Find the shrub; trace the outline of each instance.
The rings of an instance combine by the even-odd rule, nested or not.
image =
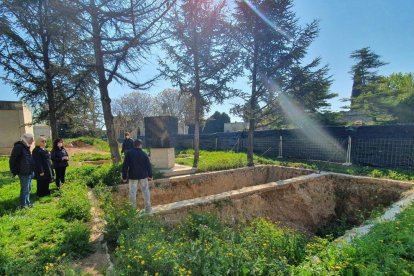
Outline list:
[[[65,231],[62,245],[60,249],[62,253],[66,255],[75,259],[80,258],[87,255],[88,253],[92,252],[92,248],[89,242],[90,231],[87,225],[86,225],[78,221],[71,224]]]
[[[78,154],[74,154],[71,158],[72,161],[89,161],[106,160],[110,160],[111,158],[110,154],[92,153],[76,153]]]
[[[75,220],[88,221],[90,218],[90,210],[91,206],[87,196],[87,190],[84,185],[78,182],[73,182],[62,187],[62,194],[61,198],[59,202],[59,207],[63,209],[62,216],[65,220],[71,221]]]
[[[128,228],[122,231],[119,240],[119,245],[116,251],[116,273],[123,274],[154,274],[158,273],[171,275],[221,275],[225,274],[240,275],[247,274],[258,275],[289,273],[290,264],[295,264],[301,261],[305,255],[305,246],[307,239],[302,235],[290,229],[278,227],[262,219],[254,221],[251,225],[242,225],[238,228],[222,225],[216,216],[201,214],[192,214],[181,224],[171,229],[152,218],[146,217],[129,221]]]

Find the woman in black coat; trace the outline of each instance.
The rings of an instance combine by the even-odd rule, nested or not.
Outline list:
[[[40,197],[50,195],[49,184],[53,181],[54,173],[51,166],[51,161],[49,152],[46,149],[46,138],[41,137],[36,141],[36,146],[32,153],[33,158],[35,166],[35,177],[37,180],[37,195]]]
[[[55,180],[57,188],[60,189],[60,184],[64,184],[65,182],[65,176],[66,168],[68,164],[69,157],[67,152],[63,146],[63,139],[59,138],[53,142],[53,148],[51,152],[51,158],[53,163],[53,167],[55,170],[56,175]]]

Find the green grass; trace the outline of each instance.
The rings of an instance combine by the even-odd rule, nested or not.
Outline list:
[[[107,160],[111,160],[111,155],[108,153],[103,154],[101,153],[75,153],[71,158],[72,161],[77,161],[75,162],[84,161],[90,161]]]
[[[2,157],[0,161],[0,211],[0,275],[44,275],[47,270],[53,274],[59,272],[65,262],[82,257],[90,251],[89,238],[89,230],[86,223],[89,219],[89,213],[90,205],[88,200],[86,187],[81,181],[68,181],[62,188],[61,192],[56,192],[54,184],[51,184],[52,196],[38,198],[32,194],[31,198],[34,208],[24,209],[19,209],[19,192],[20,186],[17,178],[13,179],[8,172],[8,158]],[[33,181],[32,193],[36,190],[36,181]],[[69,178],[73,178],[74,172],[69,171]]]
[[[369,234],[354,240],[352,244],[339,246],[327,243],[321,240],[307,245],[309,252],[307,260],[294,269],[294,274],[307,275],[388,275],[414,275],[414,203],[401,213],[395,221],[388,221],[376,225]]]
[[[246,154],[242,153],[229,152],[221,151],[208,151],[200,150],[200,158],[198,166],[198,171],[201,172],[230,169],[247,166]],[[193,160],[194,150],[184,150],[182,151],[178,151],[176,155],[176,163],[189,166],[193,166]],[[264,158],[260,158],[256,156],[255,161],[259,164],[273,164],[274,161]]]

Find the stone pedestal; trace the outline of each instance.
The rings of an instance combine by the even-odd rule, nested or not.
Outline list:
[[[150,149],[151,155],[151,162],[154,166],[155,168],[160,169],[170,169],[174,167],[175,161],[175,152],[174,148],[152,148]]]

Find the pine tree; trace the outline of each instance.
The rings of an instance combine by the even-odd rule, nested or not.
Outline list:
[[[84,65],[93,68],[97,78],[106,128],[112,159],[114,163],[120,162],[121,158],[119,151],[116,134],[113,121],[113,117],[108,87],[111,82],[115,80],[120,83],[125,83],[135,89],[147,89],[153,80],[142,83],[132,79],[134,73],[139,72],[151,47],[163,40],[162,20],[176,0],[104,0],[71,0],[71,8],[76,11],[76,15],[72,20],[78,24],[83,30],[82,36],[89,46],[94,57],[93,61]]]
[[[353,82],[351,98],[351,109],[355,108],[352,99],[356,98],[362,94],[365,87],[369,84],[378,80],[377,72],[376,69],[387,64],[387,63],[380,60],[380,56],[367,47],[361,49],[353,51],[350,56],[351,58],[356,60],[356,64],[353,65],[350,72],[353,76]]]
[[[34,117],[39,121],[48,120],[50,125],[53,139],[58,138],[58,128],[59,118],[70,115],[72,111],[66,107],[73,103],[82,104],[79,98],[93,96],[95,85],[92,75],[92,70],[79,65],[79,59],[88,58],[84,45],[79,39],[79,29],[75,28],[68,19],[64,8],[66,1],[57,1],[38,0],[26,1],[4,0],[0,5],[0,9],[2,17],[0,21],[0,64],[6,73],[2,79],[25,101],[35,107]]]
[[[248,74],[251,86],[250,92],[243,95],[245,103],[237,106],[232,111],[247,118],[249,123],[247,155],[248,165],[254,167],[253,158],[254,131],[257,124],[263,122],[271,124],[277,121],[281,124],[280,104],[278,100],[280,93],[286,93],[304,102],[309,110],[314,110],[327,105],[326,100],[336,95],[329,93],[330,80],[327,67],[318,68],[320,60],[316,59],[303,67],[302,60],[307,55],[307,49],[318,33],[318,25],[316,20],[303,27],[298,25],[298,21],[292,9],[293,0],[255,0],[249,1],[239,0],[237,4],[235,16],[237,20],[237,37],[242,50],[243,63]]]
[[[238,53],[231,35],[231,26],[226,19],[226,1],[217,2],[212,0],[190,0],[182,2],[175,11],[169,22],[170,26],[170,42],[163,44],[168,56],[168,62],[164,60],[160,61],[162,73],[180,88],[180,92],[191,96],[195,105],[194,155],[193,167],[197,168],[199,160],[199,138],[201,114],[214,102],[220,103],[224,100],[234,95],[237,91],[228,86],[241,71],[237,61]]]

